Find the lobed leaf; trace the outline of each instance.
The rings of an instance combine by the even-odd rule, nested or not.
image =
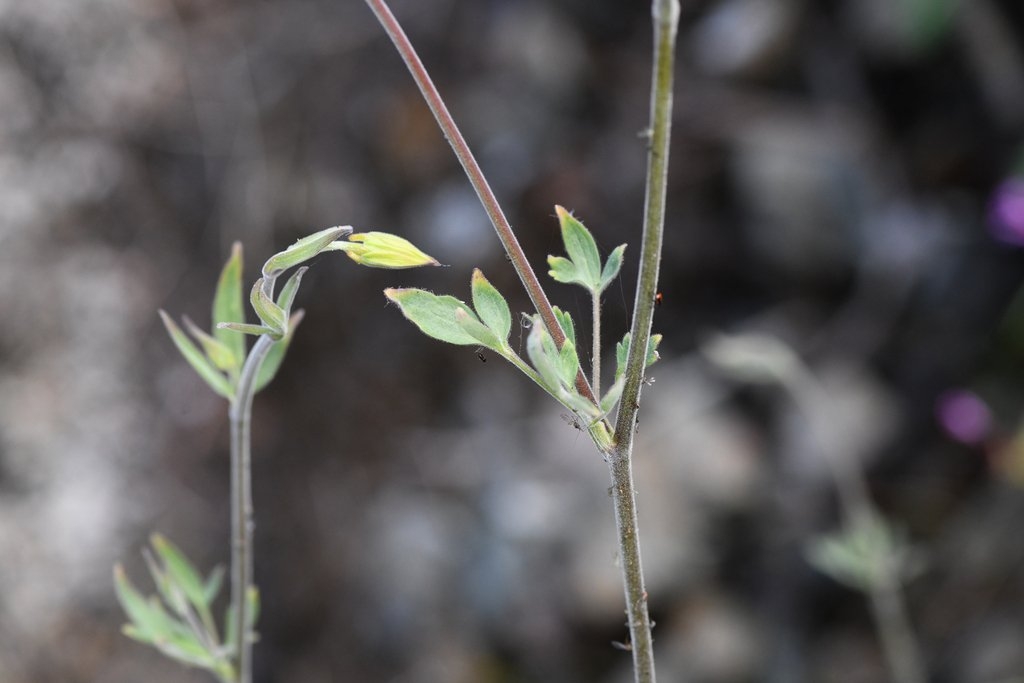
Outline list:
[[[505,299],[491,283],[487,280],[479,269],[474,269],[471,280],[472,298],[475,311],[483,323],[492,330],[502,344],[506,344],[511,331],[512,319],[510,309]]]
[[[244,362],[246,354],[246,345],[244,337],[232,330],[218,327],[220,322],[245,321],[245,316],[242,283],[243,259],[243,249],[240,242],[235,242],[232,247],[232,251],[220,274],[212,306],[212,323],[214,330],[214,336],[220,343],[229,348],[235,360],[235,367],[240,368]]]
[[[186,360],[207,384],[218,394],[230,400],[234,397],[234,388],[229,381],[195,345],[164,311],[160,309],[159,314],[167,331],[175,345]]]
[[[614,249],[609,256],[605,264],[601,274],[599,291],[604,291],[608,286],[618,275],[622,265],[624,252],[626,248],[627,244],[622,244]]]
[[[574,324],[570,314],[566,311],[562,311],[559,307],[555,306],[553,309],[555,316],[567,340],[571,341],[574,345],[576,342]]]
[[[486,326],[474,315],[465,309],[455,309],[455,320],[459,327],[473,338],[480,344],[488,348],[497,352],[502,353],[505,347],[505,343],[497,337],[493,330]]]
[[[476,317],[465,303],[451,296],[439,296],[425,290],[413,288],[389,288],[384,291],[385,296],[391,301],[397,304],[404,316],[419,328],[425,334],[439,340],[458,345],[479,345],[480,341],[467,332],[456,320],[456,310],[464,310],[472,319]]]
[[[624,373],[628,358],[629,347],[631,338],[631,334],[627,332],[621,341],[616,344],[616,357],[617,365],[615,377],[616,381]],[[658,334],[654,334],[649,337],[648,343],[647,354],[645,361],[645,368],[650,366],[660,359],[657,349],[664,335]]]
[[[573,342],[566,340],[558,354],[560,376],[563,384],[568,387],[573,387],[580,367],[577,351]]]
[[[599,290],[601,282],[601,266],[600,255],[595,241],[589,230],[578,220],[561,206],[555,206],[556,213],[560,222],[563,242],[568,256],[575,265],[579,274],[586,282],[586,286],[593,290]]]

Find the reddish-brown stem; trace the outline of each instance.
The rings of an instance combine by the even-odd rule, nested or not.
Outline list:
[[[502,244],[521,280],[534,306],[552,337],[560,348],[566,339],[543,289],[479,165],[407,36],[384,0],[365,0],[372,10],[399,52],[469,179],[493,225]],[[581,369],[576,378],[576,385],[581,395],[597,404],[597,399]]]

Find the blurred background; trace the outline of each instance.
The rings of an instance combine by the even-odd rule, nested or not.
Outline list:
[[[479,266],[520,311],[529,306],[477,200],[398,57],[363,2],[331,0],[8,0],[0,3],[0,674],[2,683],[187,682],[208,680],[121,636],[110,567],[123,561],[136,584],[152,590],[139,553],[152,529],[169,535],[204,569],[228,561],[228,439],[225,407],[178,355],[159,323],[157,308],[207,324],[215,278],[235,239],[245,243],[249,284],[266,258],[308,232],[339,224],[401,233],[451,267],[397,272],[361,270],[336,253],[316,260],[299,297],[307,315],[279,376],[256,400],[254,432],[257,574],[264,601],[256,659],[257,682],[615,682],[631,680],[629,656],[611,646],[626,637],[606,467],[585,437],[559,418],[560,408],[499,358],[425,338],[384,300],[385,286],[417,286],[468,299],[470,269]],[[913,546],[918,569],[905,588],[909,617],[933,682],[998,683],[1024,679],[1024,437],[1018,432],[1024,400],[1024,254],[1024,6],[1017,0],[686,0],[682,6],[666,240],[655,329],[666,337],[641,409],[636,458],[642,540],[661,678],[666,681],[888,681],[868,601],[807,563],[806,544],[839,523],[832,479],[812,433],[822,433],[865,473],[874,501]],[[605,296],[606,339],[625,332],[633,298],[644,180],[651,33],[648,3],[605,0],[395,0],[394,7],[459,121],[538,270],[561,248],[553,204],[576,210],[605,252],[627,241],[627,266]],[[740,385],[716,372],[698,352],[702,341],[717,331],[771,333],[793,347],[827,391],[832,418],[817,426],[778,388]],[[584,324],[589,304],[578,289],[552,284],[550,297]]]

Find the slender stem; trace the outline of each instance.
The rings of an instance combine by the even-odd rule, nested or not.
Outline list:
[[[400,54],[469,179],[493,225],[537,312],[541,315],[546,327],[559,348],[565,343],[565,337],[545,293],[480,167],[433,82],[404,31],[390,10],[385,0],[365,0],[372,10]],[[576,386],[582,395],[597,404],[597,399],[584,374],[581,370],[576,379]]]
[[[652,79],[650,141],[640,265],[624,385],[615,431],[616,445],[608,460],[611,478],[627,613],[633,657],[635,682],[640,683],[655,683],[655,671],[652,634],[640,552],[636,498],[632,470],[632,455],[637,414],[651,328],[663,237],[672,107],[674,51],[679,14],[678,0],[652,0],[652,12],[654,35],[654,65]]]
[[[592,387],[595,394],[599,397],[601,396],[601,293],[596,290],[592,292]]]
[[[239,683],[252,683],[252,645],[247,626],[250,620],[248,594],[253,582],[253,513],[251,475],[251,411],[255,389],[255,381],[261,366],[274,342],[270,336],[264,335],[258,338],[244,363],[235,395],[230,406],[232,531],[231,596],[236,628],[234,647]]]
[[[809,420],[813,435],[824,455],[837,489],[844,525],[848,533],[853,533],[865,523],[874,523],[880,517],[871,499],[863,473],[854,463],[854,458],[834,436],[828,432],[826,426],[832,424],[830,399],[827,391],[807,367],[801,364],[789,375],[783,379],[783,384],[801,413]],[[868,589],[868,597],[884,655],[893,679],[898,683],[923,683],[927,680],[914,633],[910,623],[901,586],[898,563],[891,557],[881,558],[875,577]]]

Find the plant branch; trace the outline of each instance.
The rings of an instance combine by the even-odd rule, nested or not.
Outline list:
[[[230,407],[232,529],[231,598],[236,628],[233,646],[238,674],[238,683],[252,683],[252,644],[248,634],[249,614],[248,591],[253,582],[253,513],[251,475],[251,411],[255,390],[255,382],[261,366],[274,342],[270,336],[262,335],[257,340],[247,357],[242,369],[234,398]]]
[[[632,470],[632,454],[637,414],[651,328],[663,237],[672,107],[674,54],[679,12],[678,0],[653,0],[654,60],[652,79],[650,137],[642,245],[629,351],[624,375],[625,381],[615,428],[615,447],[608,460],[619,541],[619,548],[636,683],[655,683],[655,673],[652,633],[640,553],[636,499]]]
[[[559,325],[545,293],[480,167],[433,82],[404,31],[390,10],[385,0],[365,0],[372,10],[400,54],[477,194],[536,310],[541,316],[546,327],[559,348],[565,343],[565,336]],[[581,369],[576,379],[577,388],[583,396],[597,404],[598,400]]]
[[[879,517],[871,498],[864,474],[841,441],[823,427],[832,423],[831,415],[832,404],[827,391],[806,365],[799,363],[792,373],[782,378],[782,383],[799,410],[809,422],[813,435],[824,455],[835,483],[846,530],[851,533],[862,524]],[[902,589],[898,563],[887,556],[876,568],[876,578],[870,582],[867,592],[882,649],[893,680],[899,683],[923,683],[927,680],[918,645],[908,614]]]

